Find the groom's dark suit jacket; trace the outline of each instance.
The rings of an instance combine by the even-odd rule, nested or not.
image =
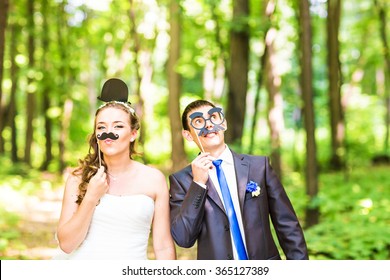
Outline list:
[[[272,221],[280,245],[287,259],[308,259],[307,248],[302,229],[288,197],[280,181],[270,165],[267,157],[246,155],[240,155],[232,152],[235,166],[239,198],[245,234],[246,244],[249,259],[281,259],[280,255],[271,233],[270,221]],[[192,170],[190,165],[180,171],[169,176],[170,186],[171,230],[174,240],[179,246],[187,248],[192,247],[197,240],[197,259],[215,260],[232,259],[233,255],[228,219],[221,200],[211,180],[206,183],[207,190],[193,182]],[[252,197],[251,193],[246,191],[246,186],[251,181],[256,182],[261,188],[260,195]]]

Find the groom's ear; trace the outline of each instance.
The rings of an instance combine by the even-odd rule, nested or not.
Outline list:
[[[192,140],[193,142],[193,138],[190,132],[191,131],[186,130],[182,130],[182,136],[187,140],[191,142]]]

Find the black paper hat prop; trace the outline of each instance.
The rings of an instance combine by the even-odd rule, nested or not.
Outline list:
[[[128,99],[128,88],[125,82],[119,79],[115,78],[111,78],[104,83],[101,93],[98,99],[106,103],[99,108],[106,106],[105,105],[110,102],[120,103],[129,109],[131,113],[134,113],[134,109],[130,107],[131,103],[127,101]],[[99,142],[99,140],[103,140],[108,139],[117,140],[120,136],[111,132],[107,133],[108,132],[104,132],[96,135],[98,147],[99,162],[99,166],[101,166],[101,152]]]
[[[128,88],[126,84],[126,83],[119,79],[115,78],[111,78],[105,82],[102,88],[101,95],[97,98],[100,100],[105,102],[116,101],[123,102],[127,102],[128,98]]]

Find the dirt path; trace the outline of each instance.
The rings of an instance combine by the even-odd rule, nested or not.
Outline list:
[[[38,196],[31,196],[25,195],[7,188],[0,188],[0,202],[5,208],[9,212],[17,214],[20,218],[17,229],[20,234],[19,246],[9,246],[4,257],[12,259],[50,259],[56,251],[56,243],[54,235],[60,212],[63,190],[59,189],[55,191],[49,190],[42,190]]]

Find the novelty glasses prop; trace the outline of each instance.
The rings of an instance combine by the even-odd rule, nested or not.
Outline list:
[[[192,113],[189,117],[191,126],[195,129],[200,131],[196,134],[198,139],[199,144],[201,148],[202,152],[204,152],[203,146],[201,144],[199,138],[199,136],[205,136],[210,133],[214,133],[219,131],[223,131],[226,129],[222,126],[222,124],[225,120],[224,114],[222,112],[222,108],[216,107],[210,109],[207,113],[210,116],[207,119],[204,117],[202,112],[196,112]],[[207,125],[207,121],[210,121],[213,125],[214,126],[210,129],[205,128]]]

